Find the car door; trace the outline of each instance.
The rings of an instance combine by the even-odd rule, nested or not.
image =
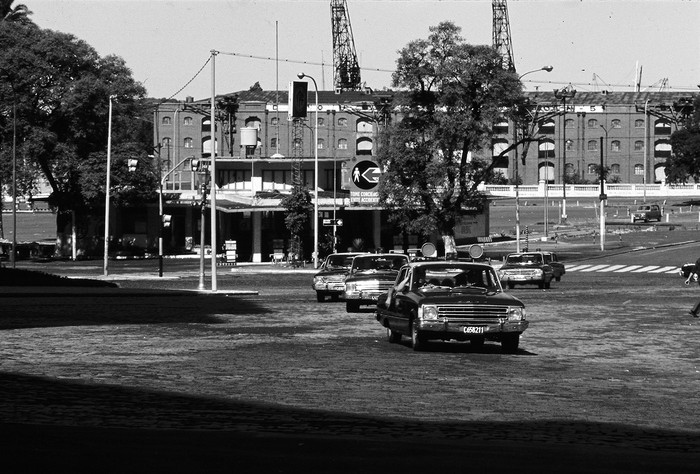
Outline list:
[[[387,300],[386,319],[390,328],[404,334],[408,334],[408,319],[404,314],[407,302],[411,300],[406,297],[410,293],[412,273],[410,267],[405,266],[400,269],[394,284],[391,289]]]

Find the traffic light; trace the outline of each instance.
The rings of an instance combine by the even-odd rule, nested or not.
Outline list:
[[[171,223],[172,216],[167,214],[164,214],[163,213],[162,218],[163,227],[170,227]]]
[[[304,81],[292,81],[289,85],[289,118],[305,118],[307,115],[308,87],[308,82]]]
[[[192,159],[191,162],[191,170],[195,172],[200,171],[201,165],[201,164],[200,160],[196,159]]]
[[[136,159],[128,159],[128,170],[129,172],[133,172],[136,171],[138,164],[138,160]]]

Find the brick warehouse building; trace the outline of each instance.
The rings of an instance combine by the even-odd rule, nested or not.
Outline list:
[[[223,114],[216,127],[218,236],[220,248],[225,240],[236,240],[239,260],[257,262],[270,260],[274,254],[289,251],[289,234],[284,223],[284,210],[280,205],[281,197],[291,189],[295,170],[309,189],[313,189],[315,158],[312,146],[315,115],[315,96],[310,91],[307,119],[295,127],[288,119],[287,91],[243,91],[231,95],[237,96],[238,108],[234,116]],[[689,111],[688,94],[657,92],[653,93],[579,92],[565,104],[551,92],[525,93],[533,105],[540,141],[530,146],[525,164],[519,163],[517,170],[523,184],[535,184],[547,178],[550,183],[561,183],[565,152],[566,172],[570,180],[594,182],[597,178],[594,166],[600,163],[600,138],[603,136],[604,156],[610,171],[609,180],[630,183],[653,182],[664,180],[663,163],[670,154],[670,134],[675,130],[682,115]],[[386,213],[377,204],[375,191],[357,188],[351,176],[358,167],[364,171],[376,164],[378,135],[386,120],[398,120],[401,116],[385,107],[391,96],[390,92],[348,92],[318,91],[318,147],[319,219],[342,219],[343,225],[336,228],[319,224],[319,246],[323,254],[332,249],[332,234],[336,232],[338,252],[352,246],[356,239],[362,239],[366,249],[404,249],[421,245],[417,236],[401,236],[388,222]],[[166,213],[172,215],[171,224],[164,234],[166,248],[195,247],[200,241],[199,175],[191,170],[190,158],[209,158],[212,145],[209,100],[196,101],[189,98],[184,102],[171,101],[160,104],[156,112],[154,138],[160,156]],[[494,125],[493,156],[513,142],[514,125],[505,120]],[[516,175],[516,154],[512,151],[497,163],[497,170],[511,181]],[[258,129],[257,147],[241,147],[241,130]],[[307,259],[313,245],[306,239]]]

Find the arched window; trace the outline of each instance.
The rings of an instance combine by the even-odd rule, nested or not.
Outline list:
[[[590,128],[598,128],[598,121],[595,119],[589,119],[587,123],[587,127]]]
[[[363,119],[358,119],[356,123],[356,132],[359,133],[372,133],[373,131],[373,124],[369,120]]]
[[[493,132],[496,134],[507,134],[508,132],[509,127],[508,120],[503,117],[499,117],[493,127]]]
[[[276,137],[272,137],[270,141],[270,147],[274,149],[278,148],[277,147],[277,139]]]
[[[612,129],[613,128],[621,128],[621,121],[618,119],[613,119],[611,122]]]
[[[566,163],[565,171],[565,175],[568,176],[572,176],[575,174],[575,170],[574,165],[573,163]]]
[[[162,143],[163,147],[169,148],[171,145],[171,138],[169,137],[165,137],[162,139]]]
[[[356,155],[372,155],[373,143],[371,139],[366,137],[362,137],[356,140]]]
[[[539,129],[540,133],[547,134],[554,134],[555,129],[555,125],[554,121],[550,119],[551,120],[544,121],[540,124]]]
[[[657,135],[671,135],[671,123],[664,119],[659,119],[655,121],[654,128],[654,133]]]
[[[545,181],[548,183],[553,183],[555,179],[554,167],[553,163],[547,161],[538,165],[539,177],[539,181]]]
[[[319,126],[324,126],[325,122],[324,118],[320,117],[322,118],[318,118],[318,126],[321,127]]]
[[[596,174],[597,172],[597,166],[594,164],[588,164],[587,167],[587,173],[590,174]]]
[[[610,170],[612,174],[620,174],[620,165],[618,164],[613,164],[610,166]]]
[[[597,151],[598,149],[598,140],[589,140],[587,144],[587,147],[588,151]]]
[[[338,149],[345,150],[349,147],[348,146],[347,139],[342,138],[338,140]]]
[[[245,121],[245,127],[251,128],[255,128],[258,130],[262,129],[261,128],[261,120],[257,117],[247,117]]]
[[[193,124],[193,120],[191,116],[190,118],[188,115],[188,117],[184,117],[183,122],[184,125],[186,126],[190,126]]]
[[[615,152],[619,152],[620,150],[620,141],[616,140],[612,140],[614,141],[611,141],[610,150],[611,151]]]
[[[574,141],[570,139],[567,139],[565,149],[566,147],[566,151],[573,151],[574,149]]]
[[[570,118],[567,118],[565,121],[565,128],[570,129],[576,128],[575,127],[575,120]]]
[[[277,126],[279,123],[279,119],[276,117],[272,117],[270,122],[272,126]]]
[[[642,119],[636,119],[634,123],[634,127],[637,128],[644,128],[645,124],[645,121]]]
[[[339,127],[346,127],[347,125],[347,118],[343,117],[339,117],[337,123]]]
[[[204,132],[211,132],[211,122],[209,117],[203,117],[201,123],[201,131]]]
[[[644,173],[644,169],[643,165],[639,164],[636,164],[634,167],[634,174],[637,175],[643,175]]]
[[[162,124],[165,125],[170,125],[172,122],[171,117],[167,116],[164,116],[162,119]]]
[[[303,146],[303,142],[301,139],[297,138],[293,140],[292,144],[292,148],[295,150],[302,150]]]
[[[553,140],[543,140],[538,143],[538,158],[542,159],[547,158],[553,158],[555,155],[555,148]]]
[[[183,143],[185,148],[193,148],[193,139],[190,137],[188,137],[184,139]]]
[[[634,150],[637,151],[643,151],[644,149],[644,143],[642,140],[638,140],[634,142]]]
[[[492,156],[495,157],[501,156],[503,152],[508,146],[508,141],[503,139],[497,139],[492,141]]]
[[[317,149],[324,149],[325,145],[325,143],[324,139],[320,138],[319,138],[317,142]]]
[[[670,141],[666,140],[659,140],[655,142],[654,149],[654,156],[658,158],[667,158],[671,156],[672,147],[671,146]]]
[[[203,156],[211,156],[211,136],[206,136],[202,137],[202,152]],[[216,142],[216,146],[215,150],[218,154],[218,142]]]

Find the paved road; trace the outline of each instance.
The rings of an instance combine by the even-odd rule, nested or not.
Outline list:
[[[30,297],[0,295],[0,425],[11,460],[25,463],[17,472],[41,472],[59,466],[78,472],[170,471],[251,472],[411,472],[460,466],[504,472],[516,464],[520,472],[695,472],[700,458],[700,418],[695,415],[700,384],[700,322],[684,314],[700,292],[682,285],[680,277],[661,273],[629,274],[571,272],[549,290],[517,288],[512,292],[526,303],[531,324],[516,355],[503,354],[496,343],[475,351],[467,344],[434,344],[426,353],[414,353],[407,344],[389,344],[370,311],[347,315],[342,303],[315,303],[308,270],[252,268],[224,270],[220,277],[221,287],[258,291],[259,295],[205,295],[190,291],[137,293],[145,287],[196,288],[197,274],[163,280],[125,274],[119,282],[129,297],[108,294]]]

